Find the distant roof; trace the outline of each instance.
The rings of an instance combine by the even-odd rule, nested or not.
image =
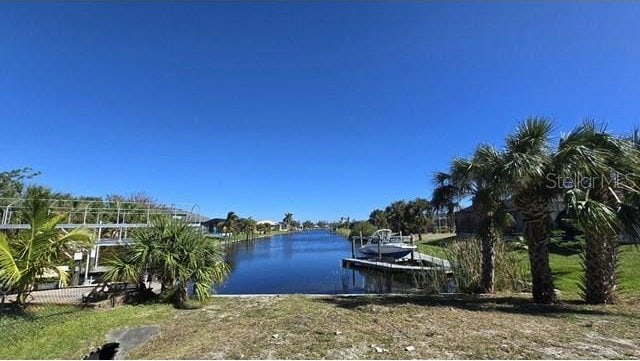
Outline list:
[[[226,219],[224,218],[213,218],[203,222],[202,221],[203,225],[209,225],[216,226],[220,223],[226,221]]]
[[[179,217],[190,223],[202,223],[208,220],[209,218],[202,215],[181,209],[175,208],[171,208],[170,210],[171,214]]]
[[[276,222],[269,220],[262,220],[255,223],[260,224],[268,224],[273,226],[278,224],[278,222]]]

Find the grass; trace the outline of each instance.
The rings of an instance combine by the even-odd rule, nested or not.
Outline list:
[[[135,358],[185,358],[192,359],[215,358],[250,359],[326,359],[491,358],[597,358],[608,357],[631,358],[640,356],[640,348],[635,342],[640,321],[637,316],[638,304],[610,307],[592,307],[568,305],[542,307],[533,305],[527,300],[515,298],[494,298],[462,297],[453,299],[434,296],[315,298],[292,296],[293,297],[265,298],[217,299],[207,307],[179,315],[177,321],[162,326],[162,334],[130,355]],[[414,346],[414,351],[405,351],[406,346]]]
[[[550,243],[550,262],[555,286],[560,292],[561,297],[568,300],[580,298],[580,290],[578,285],[583,274],[581,263],[581,242],[561,242],[556,239]],[[621,295],[635,299],[640,299],[640,247],[633,245],[624,245],[619,247],[619,284]],[[418,251],[438,257],[446,257],[445,248],[448,242],[454,241],[456,237],[435,237],[431,240],[426,240],[418,246]],[[519,252],[526,253],[521,249]],[[527,263],[528,258],[524,258]]]
[[[106,333],[111,329],[123,326],[130,326],[150,324],[164,320],[175,311],[169,306],[163,305],[148,305],[146,306],[127,306],[109,310],[80,309],[74,306],[33,306],[25,311],[5,310],[0,310],[0,333],[2,337],[2,347],[0,347],[0,359],[43,359],[47,358],[70,359],[80,359],[91,350],[103,344]]]
[[[196,359],[219,358],[242,359],[321,359],[498,358],[640,358],[640,346],[637,342],[637,331],[640,327],[640,305],[590,306],[575,304],[540,306],[532,304],[527,297],[492,297],[470,296],[451,297],[414,295],[393,297],[313,297],[295,296],[273,297],[216,298],[203,308],[194,310],[176,310],[160,305],[129,307],[100,311],[47,307],[33,310],[29,317],[3,317],[0,321],[0,332],[3,336],[0,358],[79,358],[91,348],[103,343],[108,329],[147,324],[158,324],[161,333],[128,354],[127,358]],[[405,351],[408,346],[415,347],[414,351]]]

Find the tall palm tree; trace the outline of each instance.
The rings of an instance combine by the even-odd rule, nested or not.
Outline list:
[[[27,221],[30,226],[30,230],[19,233],[15,238],[10,239],[4,234],[0,232],[0,286],[15,290],[17,294],[17,303],[24,306],[30,293],[46,273],[57,274],[62,284],[66,284],[69,278],[67,273],[58,268],[72,258],[74,252],[90,247],[93,242],[93,235],[85,229],[78,228],[66,233],[56,228],[65,219],[66,215],[49,214],[50,206],[50,201],[39,197],[30,197],[25,202],[25,207],[22,211],[22,215]]]
[[[283,222],[286,226],[289,231],[290,229],[290,228],[294,221],[293,214],[288,212],[284,214]]]
[[[585,272],[581,287],[585,301],[592,304],[615,302],[617,297],[617,243],[621,233],[625,230],[638,230],[637,209],[628,203],[639,191],[637,182],[630,181],[626,176],[640,174],[640,153],[633,142],[612,135],[603,127],[598,128],[593,122],[587,121],[562,138],[559,145],[557,160],[559,171],[564,176],[572,178],[573,182],[567,186],[566,199],[569,216],[584,233],[585,243],[583,262]]]
[[[403,200],[393,202],[385,208],[386,219],[388,220],[389,225],[392,230],[397,232],[402,231],[406,231],[406,222],[405,215],[407,203]]]
[[[472,159],[456,158],[452,161],[449,172],[451,179],[451,183],[456,191],[456,198],[471,197],[473,210],[479,216],[479,235],[482,245],[482,273],[481,288],[484,293],[493,293],[495,284],[495,248],[501,233],[511,222],[511,218],[507,211],[504,203],[505,187],[501,172],[503,165],[503,154],[489,145],[481,145],[476,150]]]
[[[455,231],[455,212],[460,206],[460,195],[461,193],[452,182],[450,173],[438,172],[434,175],[433,182],[436,187],[433,192],[431,203],[436,212],[440,212],[446,209],[448,222]]]
[[[233,211],[229,211],[227,215],[225,220],[223,223],[223,228],[224,232],[230,234],[234,234],[239,231],[240,221],[239,217]]]
[[[426,229],[430,221],[430,216],[432,212],[432,206],[428,200],[420,198],[417,198],[408,202],[405,211],[405,220],[408,226],[407,231],[413,234],[418,234],[418,239],[422,241],[422,233],[426,232]]]
[[[257,224],[255,220],[253,218],[249,217],[250,218],[243,219],[241,220],[240,225],[240,231],[245,234],[245,240],[253,239],[255,235],[255,233],[257,229]]]
[[[556,298],[549,261],[549,255],[547,243],[549,232],[546,221],[551,203],[560,196],[558,188],[548,186],[546,178],[552,171],[553,154],[549,141],[553,126],[552,122],[543,118],[530,118],[519,125],[514,134],[507,137],[505,154],[504,173],[513,202],[520,211],[524,219],[524,237],[528,245],[528,249],[532,279],[532,292],[534,300],[539,303],[549,303],[554,302]]]
[[[168,217],[154,217],[150,227],[137,230],[133,236],[134,241],[132,245],[127,248],[122,256],[115,256],[107,262],[111,268],[105,275],[106,280],[136,283],[140,284],[147,277],[157,278],[161,284],[161,296],[177,305],[183,305],[187,299],[187,287],[192,284],[194,293],[198,300],[204,300],[210,297],[212,285],[222,282],[229,269],[216,242],[194,229],[187,223],[181,220]]]

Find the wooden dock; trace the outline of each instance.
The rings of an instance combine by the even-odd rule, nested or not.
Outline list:
[[[342,259],[342,264],[345,267],[360,268],[365,268],[398,272],[442,271],[446,273],[453,273],[450,262],[446,260],[418,252],[414,252],[413,257],[409,255],[394,261],[377,260],[376,258],[359,258],[355,257]],[[422,265],[408,264],[412,261],[415,263],[419,263]]]

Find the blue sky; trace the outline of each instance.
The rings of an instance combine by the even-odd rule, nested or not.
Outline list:
[[[87,195],[126,194],[142,191],[165,203],[197,203],[204,214],[220,217],[231,209],[246,217],[281,219],[288,210],[299,219],[334,219],[344,216],[366,218],[371,210],[395,200],[430,196],[432,173],[444,169],[453,156],[468,155],[479,141],[498,145],[520,120],[530,115],[545,115],[556,120],[558,131],[567,131],[586,116],[607,122],[613,131],[629,131],[638,121],[640,106],[640,3],[548,2],[536,3],[487,2],[483,3],[395,2],[259,3],[203,2],[181,3],[4,3],[0,3],[0,170],[28,166],[43,172],[37,180],[58,190]]]

